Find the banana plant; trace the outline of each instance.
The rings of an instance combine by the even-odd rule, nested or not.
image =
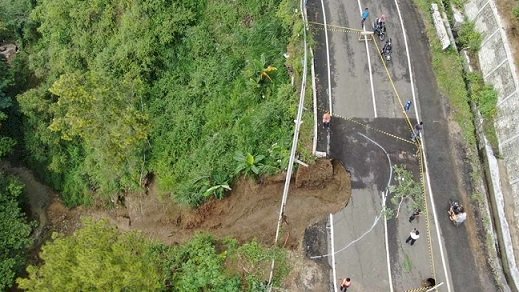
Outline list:
[[[245,154],[241,152],[236,152],[234,159],[239,163],[235,171],[236,174],[240,173],[244,173],[246,175],[252,175],[257,176],[261,173],[263,166],[262,160],[266,159],[264,155],[254,155],[250,153]]]
[[[226,190],[228,191],[232,190],[230,186],[227,184],[222,184],[218,185],[215,185],[207,189],[203,194],[204,197],[209,197],[212,195],[218,199],[222,199]]]
[[[253,60],[252,64],[255,72],[254,73],[256,76],[256,82],[259,83],[267,79],[272,82],[273,81],[271,77],[272,74],[278,70],[275,66],[271,65],[267,65],[265,54],[261,54],[261,56],[259,60],[257,59]]]

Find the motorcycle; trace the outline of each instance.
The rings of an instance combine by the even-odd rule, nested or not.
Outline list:
[[[453,224],[457,226],[464,222],[466,220],[466,216],[467,216],[463,206],[462,205],[459,201],[455,200],[449,200],[449,211],[448,209],[449,218]]]
[[[374,34],[376,34],[380,40],[381,41],[383,41],[385,39],[386,33],[386,27],[384,22],[379,20],[377,18],[373,24],[373,30]]]
[[[387,62],[391,61],[392,46],[391,39],[391,38],[387,40],[384,46],[381,51],[381,54]]]

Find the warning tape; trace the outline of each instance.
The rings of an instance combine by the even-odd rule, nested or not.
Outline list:
[[[335,31],[340,32],[347,32],[360,34],[360,33],[364,32],[364,30],[341,26],[340,26],[328,24],[326,26],[327,30]],[[308,23],[314,26],[317,26],[317,30],[318,29],[324,30],[325,25],[322,23],[315,22],[311,22],[309,21]]]
[[[430,268],[434,278],[436,278],[436,273],[434,263],[434,259],[432,245],[431,231],[430,230],[431,226],[429,216],[429,210],[427,200],[425,196],[426,191],[423,158],[424,153],[421,150],[421,140],[419,136],[413,140],[409,140],[376,128],[375,128],[354,119],[335,114],[334,117],[339,117],[362,126],[368,129],[368,128],[403,142],[414,144],[417,148],[417,153],[415,154],[419,157],[420,167],[420,179],[422,186],[422,194],[425,204],[426,223],[428,242]],[[412,133],[414,133],[414,128],[406,111],[400,95],[390,74],[386,61],[380,51],[377,41],[370,37],[369,41],[374,40],[375,48],[384,67],[386,74],[398,101],[406,122]],[[333,25],[327,25],[326,29],[331,31],[340,32],[361,34],[364,30],[357,29]],[[417,292],[426,291],[431,288],[425,287],[407,290],[405,292]],[[308,22],[318,29],[324,30],[324,24],[315,22]]]
[[[343,119],[359,125],[368,129],[371,129],[377,132],[393,138],[397,140],[416,145],[416,142],[411,140],[406,139],[391,133],[373,127],[369,125],[353,119],[354,118],[351,118],[340,115],[334,113],[332,118],[341,118]],[[320,108],[318,108],[322,111],[326,112],[328,110]],[[417,140],[419,139],[414,139]]]
[[[426,218],[427,239],[429,252],[429,262],[432,274],[436,280],[436,272],[434,262],[434,258],[432,245],[431,228],[427,199],[425,195],[426,191],[425,180],[425,171],[424,167],[423,158],[424,153],[422,152],[421,147],[418,147],[418,151],[417,153],[419,158],[420,166],[420,178],[422,185],[422,193],[424,201]],[[415,139],[418,140],[420,139]]]
[[[421,288],[417,288],[405,290],[405,292],[424,292],[428,290],[429,289],[431,289],[431,287],[419,287]]]

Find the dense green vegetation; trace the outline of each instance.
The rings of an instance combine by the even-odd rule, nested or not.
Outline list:
[[[41,256],[45,264],[40,267],[28,266],[29,278],[18,280],[20,287],[31,291],[73,291],[88,290],[119,291],[130,288],[140,291],[160,289],[160,280],[158,268],[151,260],[150,245],[143,237],[133,233],[119,234],[115,228],[105,223],[95,223],[87,220],[84,227],[70,237],[54,236],[53,240],[45,245],[42,249]]]
[[[95,290],[110,291],[155,291],[159,290],[178,291],[264,291],[262,282],[265,278],[271,259],[276,258],[279,267],[276,273],[276,282],[287,273],[285,254],[280,249],[265,249],[255,242],[239,245],[233,240],[217,241],[206,235],[199,235],[185,245],[167,246],[146,239],[143,235],[134,232],[122,233],[104,221],[85,220],[83,228],[79,229],[74,235],[66,237],[57,235],[44,246],[41,254],[44,264],[40,266],[29,266],[27,278],[18,279],[19,286],[28,291],[91,291]]]
[[[494,153],[498,154],[499,151],[497,134],[494,125],[497,112],[497,107],[498,95],[496,90],[492,86],[485,83],[481,74],[473,72],[466,75],[469,86],[469,91],[471,100],[478,108],[481,113],[483,120],[483,130],[493,149]]]
[[[288,61],[283,54],[300,43],[302,24],[296,9],[297,2],[289,0],[250,0],[237,2],[215,1],[150,1],[97,0],[92,1],[47,0],[28,1],[2,1],[2,24],[23,47],[17,58],[23,64],[27,63],[34,76],[26,85],[32,87],[16,97],[23,117],[23,145],[29,164],[49,183],[60,192],[68,205],[89,203],[95,195],[105,198],[114,197],[117,193],[139,190],[144,176],[150,172],[155,174],[162,192],[170,193],[183,203],[198,205],[211,195],[221,197],[225,188],[217,187],[231,185],[240,174],[251,170],[256,175],[275,172],[285,167],[296,108],[295,90],[290,84],[289,68],[297,74],[301,63],[293,49]],[[252,168],[234,157],[264,157]]]
[[[32,242],[30,235],[32,227],[27,220],[25,215],[21,208],[22,202],[23,185],[15,178],[0,170],[0,290],[4,291],[13,285],[16,276],[25,266],[27,250]],[[8,114],[12,111],[13,103],[11,96],[15,89],[15,80],[14,72],[2,57],[0,57],[0,159],[10,154],[15,144],[15,139],[6,136],[5,125]],[[12,23],[6,22],[0,17],[0,38],[8,36]],[[0,8],[0,16],[4,12]]]
[[[32,242],[30,235],[32,228],[21,208],[21,197],[23,186],[13,177],[9,176],[3,172],[0,172],[0,290],[4,291],[14,283],[15,276],[19,271],[23,269],[26,261],[26,252]]]
[[[26,217],[21,208],[23,185],[17,181],[14,177],[8,175],[0,170],[0,290],[4,290],[8,288],[13,284],[16,273],[23,269],[25,262],[25,254],[32,241],[30,238],[31,226],[27,221]],[[10,109],[13,103],[8,94],[12,88],[13,79],[12,72],[4,61],[0,57],[0,130],[2,130],[2,124],[7,117],[7,113]],[[15,144],[15,140],[0,134],[0,159],[10,153]]]
[[[482,34],[475,30],[475,23],[470,21],[465,21],[462,25],[458,33],[458,37],[457,42],[458,40],[460,47],[468,49],[472,53],[476,53],[480,49],[483,39]]]
[[[180,202],[195,206],[212,196],[222,198],[239,175],[259,176],[279,171],[287,165],[296,107],[296,90],[290,83],[291,77],[301,79],[301,46],[303,25],[297,9],[298,1],[288,0],[200,1],[138,0],[0,0],[0,39],[4,43],[16,44],[20,50],[9,64],[0,60],[0,154],[16,162],[21,159],[44,180],[60,193],[68,206],[89,204],[95,199],[112,199],[122,193],[141,190],[144,178],[153,173],[162,193],[169,194]],[[167,246],[150,241],[135,233],[122,234],[103,222],[87,221],[82,229],[70,237],[56,236],[44,247],[41,255],[44,265],[28,267],[28,278],[19,280],[20,287],[33,291],[82,290],[262,291],[272,258],[276,259],[275,284],[287,273],[284,254],[277,249],[267,250],[254,242],[239,246],[235,240],[217,241],[204,234],[183,245]],[[0,182],[0,289],[10,287],[25,263],[24,253],[31,244],[31,227],[20,208],[22,187],[15,179],[1,174]]]

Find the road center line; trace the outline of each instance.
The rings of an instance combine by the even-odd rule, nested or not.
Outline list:
[[[422,140],[422,143],[420,143],[423,152],[425,172],[425,176],[427,181],[427,187],[431,203],[431,207],[433,215],[438,243],[440,250],[440,254],[445,277],[445,281],[447,288],[448,292],[451,292],[451,286],[449,274],[447,270],[445,257],[443,247],[443,243],[440,232],[439,227],[439,223],[437,217],[436,211],[430,180],[428,168],[428,164],[427,159],[425,153],[425,140]],[[402,30],[407,58],[410,77],[412,98],[413,98],[415,113],[417,121],[420,121],[420,119],[416,100],[417,101],[414,87],[413,72],[411,66],[410,56],[405,27],[403,21],[399,5],[397,0],[394,0],[397,10]]]
[[[377,112],[376,102],[374,90],[373,80],[372,71],[372,67],[370,59],[369,49],[367,37],[366,36],[364,40],[365,42],[366,52],[367,56],[369,73],[372,99],[373,106],[374,112],[374,117],[376,118],[378,117]],[[362,7],[360,1],[361,0],[357,0],[359,8],[360,13],[362,16]],[[362,30],[365,31],[365,24]],[[368,24],[370,23],[368,19]]]

